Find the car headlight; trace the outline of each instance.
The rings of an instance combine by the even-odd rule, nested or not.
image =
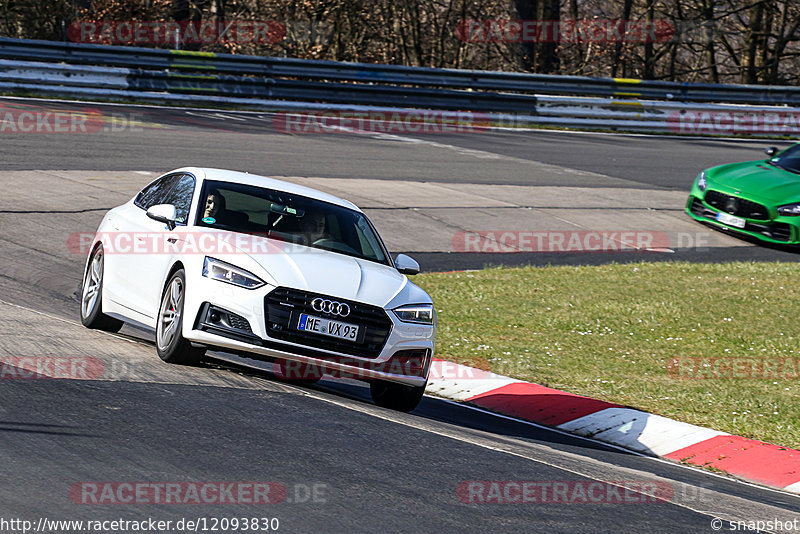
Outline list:
[[[433,325],[434,312],[433,305],[427,304],[422,305],[408,305],[399,307],[393,310],[394,313],[400,321],[421,324]]]
[[[794,203],[785,205],[777,207],[777,210],[780,215],[791,216],[800,216],[800,203]]]
[[[209,278],[248,289],[255,289],[266,284],[252,273],[222,261],[209,257],[205,257],[202,275]]]
[[[706,174],[704,170],[699,176],[697,180],[697,184],[698,188],[702,191],[705,191],[707,187],[707,183]]]

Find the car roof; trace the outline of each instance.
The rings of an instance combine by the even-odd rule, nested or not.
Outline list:
[[[348,201],[327,193],[311,188],[285,181],[260,175],[243,172],[222,169],[193,167],[184,167],[167,173],[186,172],[190,173],[200,180],[209,180],[234,183],[266,188],[299,195],[334,204],[357,211],[361,211],[357,206]]]

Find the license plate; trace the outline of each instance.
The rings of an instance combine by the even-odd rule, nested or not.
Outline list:
[[[297,330],[311,332],[336,338],[356,342],[358,337],[359,326],[305,314],[300,314]]]
[[[731,215],[727,213],[720,212],[717,213],[716,220],[722,223],[739,228],[745,228],[746,220],[742,218]]]

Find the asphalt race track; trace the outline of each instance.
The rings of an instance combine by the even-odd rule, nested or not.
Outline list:
[[[96,115],[106,122],[83,133],[20,133],[0,123],[4,154],[0,171],[49,170],[161,172],[185,165],[222,167],[280,177],[327,189],[353,200],[369,213],[393,251],[414,252],[425,270],[480,268],[487,264],[568,264],[650,260],[723,261],[798,261],[797,251],[760,248],[696,224],[682,213],[689,185],[701,169],[721,163],[762,158],[764,147],[773,142],[532,131],[477,131],[465,133],[405,134],[397,131],[354,134],[336,130],[323,135],[276,131],[276,113],[246,113],[1,99],[0,114],[17,117],[25,111],[39,116],[60,111]],[[510,254],[481,249],[484,254],[465,253],[451,242],[459,232],[510,229],[555,231],[624,230],[667,233],[668,252],[639,251],[578,253],[525,248]],[[114,202],[98,204],[75,198],[92,209],[113,207]],[[137,190],[149,177],[145,175],[124,193]]]
[[[274,129],[274,115],[1,99],[2,109],[87,110],[116,119],[115,127],[94,132],[34,133],[1,131],[0,196],[0,358],[7,362],[23,357],[89,359],[97,372],[86,380],[12,379],[7,366],[0,382],[0,520],[158,520],[169,521],[232,518],[278,518],[280,532],[713,532],[711,521],[800,520],[800,498],[644,457],[429,397],[410,415],[374,407],[363,384],[326,379],[313,388],[282,383],[242,359],[213,354],[200,368],[169,366],[157,358],[150,334],[127,326],[118,336],[84,329],[79,323],[76,295],[85,257],[67,245],[71,234],[94,231],[105,210],[124,202],[159,173],[185,165],[231,168],[276,176],[322,188],[355,201],[366,210],[394,252],[410,252],[429,270],[483,267],[487,263],[526,264],[626,261],[641,259],[702,261],[736,259],[798,261],[796,252],[759,247],[693,223],[681,211],[689,183],[702,168],[722,162],[760,158],[765,142],[687,139],[552,132],[487,131],[468,134],[344,133],[290,135]],[[509,230],[654,232],[669,238],[662,248],[648,251],[475,253],[458,250],[458,235],[472,230]],[[595,482],[656,484],[669,492],[655,503],[635,491],[610,502],[478,502],[462,490],[489,481],[513,481],[584,488]],[[277,501],[167,504],[93,502],[86,488],[203,483],[269,484]]]

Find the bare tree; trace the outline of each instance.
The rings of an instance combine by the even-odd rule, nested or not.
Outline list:
[[[0,0],[0,33],[7,36],[59,40],[64,38],[64,27],[77,19],[92,21],[218,21],[241,20],[270,21],[283,31],[268,42],[212,42],[190,45],[197,49],[222,52],[426,66],[602,76],[619,76],[694,82],[800,84],[800,3],[796,0],[624,0],[615,3],[599,0]],[[594,39],[578,33],[568,38],[555,31],[558,22],[565,22],[561,29],[621,20],[658,27],[673,26],[675,35],[641,40],[624,34],[625,26],[617,27],[623,39]],[[467,20],[502,28],[503,21],[538,21],[545,30],[523,41],[493,34],[467,40],[461,31]],[[141,46],[174,46],[174,43],[145,43]]]

